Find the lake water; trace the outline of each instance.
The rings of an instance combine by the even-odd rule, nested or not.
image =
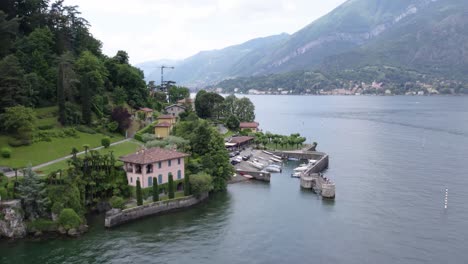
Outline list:
[[[256,107],[257,119],[265,131],[288,134],[298,132],[319,143],[318,149],[330,154],[330,167],[325,175],[335,181],[337,188],[335,201],[324,201],[313,193],[299,189],[299,180],[288,177],[295,164],[287,164],[283,174],[274,174],[270,184],[252,182],[230,185],[227,193],[214,195],[205,203],[187,211],[144,219],[107,231],[99,224],[104,221],[100,217],[90,220],[93,224],[90,232],[80,238],[38,241],[0,242],[0,263],[272,263],[468,263],[468,115],[468,97],[311,97],[289,96],[250,96]],[[448,209],[444,209],[445,188],[449,189]]]

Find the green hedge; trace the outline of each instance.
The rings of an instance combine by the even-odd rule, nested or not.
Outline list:
[[[142,135],[148,133],[153,133],[154,125],[158,124],[157,123],[157,121],[155,121],[137,132],[136,133],[134,137],[137,140],[143,142]]]
[[[58,221],[61,226],[62,226],[66,229],[77,228],[81,224],[81,220],[77,213],[72,209],[70,208],[66,208],[61,211]]]
[[[40,219],[42,218],[29,222],[27,222],[27,227],[28,231],[34,231],[51,232],[57,230],[57,223],[51,220],[45,219]]]
[[[142,188],[142,195],[145,200],[150,197],[152,197],[152,187],[147,187],[149,188]],[[160,193],[162,193],[165,191],[167,194],[168,190],[168,183],[163,183],[165,184],[158,184],[158,188]],[[177,187],[179,183],[185,184],[184,183],[184,179],[179,179],[181,180],[174,180],[174,188],[177,192]],[[130,186],[132,195],[134,197],[136,197],[136,187],[134,186]]]

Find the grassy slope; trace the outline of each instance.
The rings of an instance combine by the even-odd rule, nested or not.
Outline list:
[[[132,153],[133,153],[141,146],[135,141],[128,141],[108,148],[99,150],[99,152],[103,154],[108,153],[112,150],[114,155],[117,158],[121,156],[126,155]],[[59,170],[60,169],[64,169],[68,167],[67,161],[61,161],[54,164],[44,167],[37,171],[38,173],[43,174],[47,174],[53,171]]]
[[[101,146],[101,139],[106,136],[102,134],[90,134],[78,132],[79,138],[52,138],[52,142],[40,142],[27,146],[16,147],[14,148],[9,146],[8,143],[9,136],[4,135],[0,135],[0,148],[7,147],[12,150],[12,155],[10,159],[5,159],[0,156],[0,166],[4,166],[16,168],[20,167],[24,167],[30,164],[34,166],[43,163],[65,156],[70,154],[72,148],[75,147],[81,151],[84,144],[89,144],[93,148]],[[60,130],[61,128],[57,121],[57,107],[47,107],[35,109],[37,119],[35,126],[50,125],[54,126],[54,130]],[[122,136],[117,135],[110,139],[112,143],[123,139]]]

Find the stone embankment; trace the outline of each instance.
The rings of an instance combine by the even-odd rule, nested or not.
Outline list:
[[[110,228],[135,220],[149,216],[154,215],[160,214],[181,209],[190,207],[195,205],[203,201],[208,198],[208,193],[204,193],[198,197],[192,196],[156,202],[132,208],[122,210],[118,209],[112,209],[106,213],[105,222],[105,227]]]
[[[27,234],[27,230],[26,225],[24,222],[24,216],[22,212],[21,205],[21,200],[11,200],[9,201],[0,201],[0,237],[14,238],[24,238]]]

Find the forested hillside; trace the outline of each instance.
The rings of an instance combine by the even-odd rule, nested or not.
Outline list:
[[[143,72],[129,64],[126,51],[120,51],[113,57],[105,56],[101,50],[101,42],[93,37],[89,31],[89,24],[81,15],[77,6],[65,6],[62,0],[51,3],[47,0],[21,1],[8,0],[0,2],[0,113],[4,112],[5,108],[17,105],[32,107],[38,107],[58,105],[62,124],[82,122],[89,124],[93,113],[98,115],[105,112],[110,113],[112,105],[126,103],[135,107],[149,105],[148,94]]]

